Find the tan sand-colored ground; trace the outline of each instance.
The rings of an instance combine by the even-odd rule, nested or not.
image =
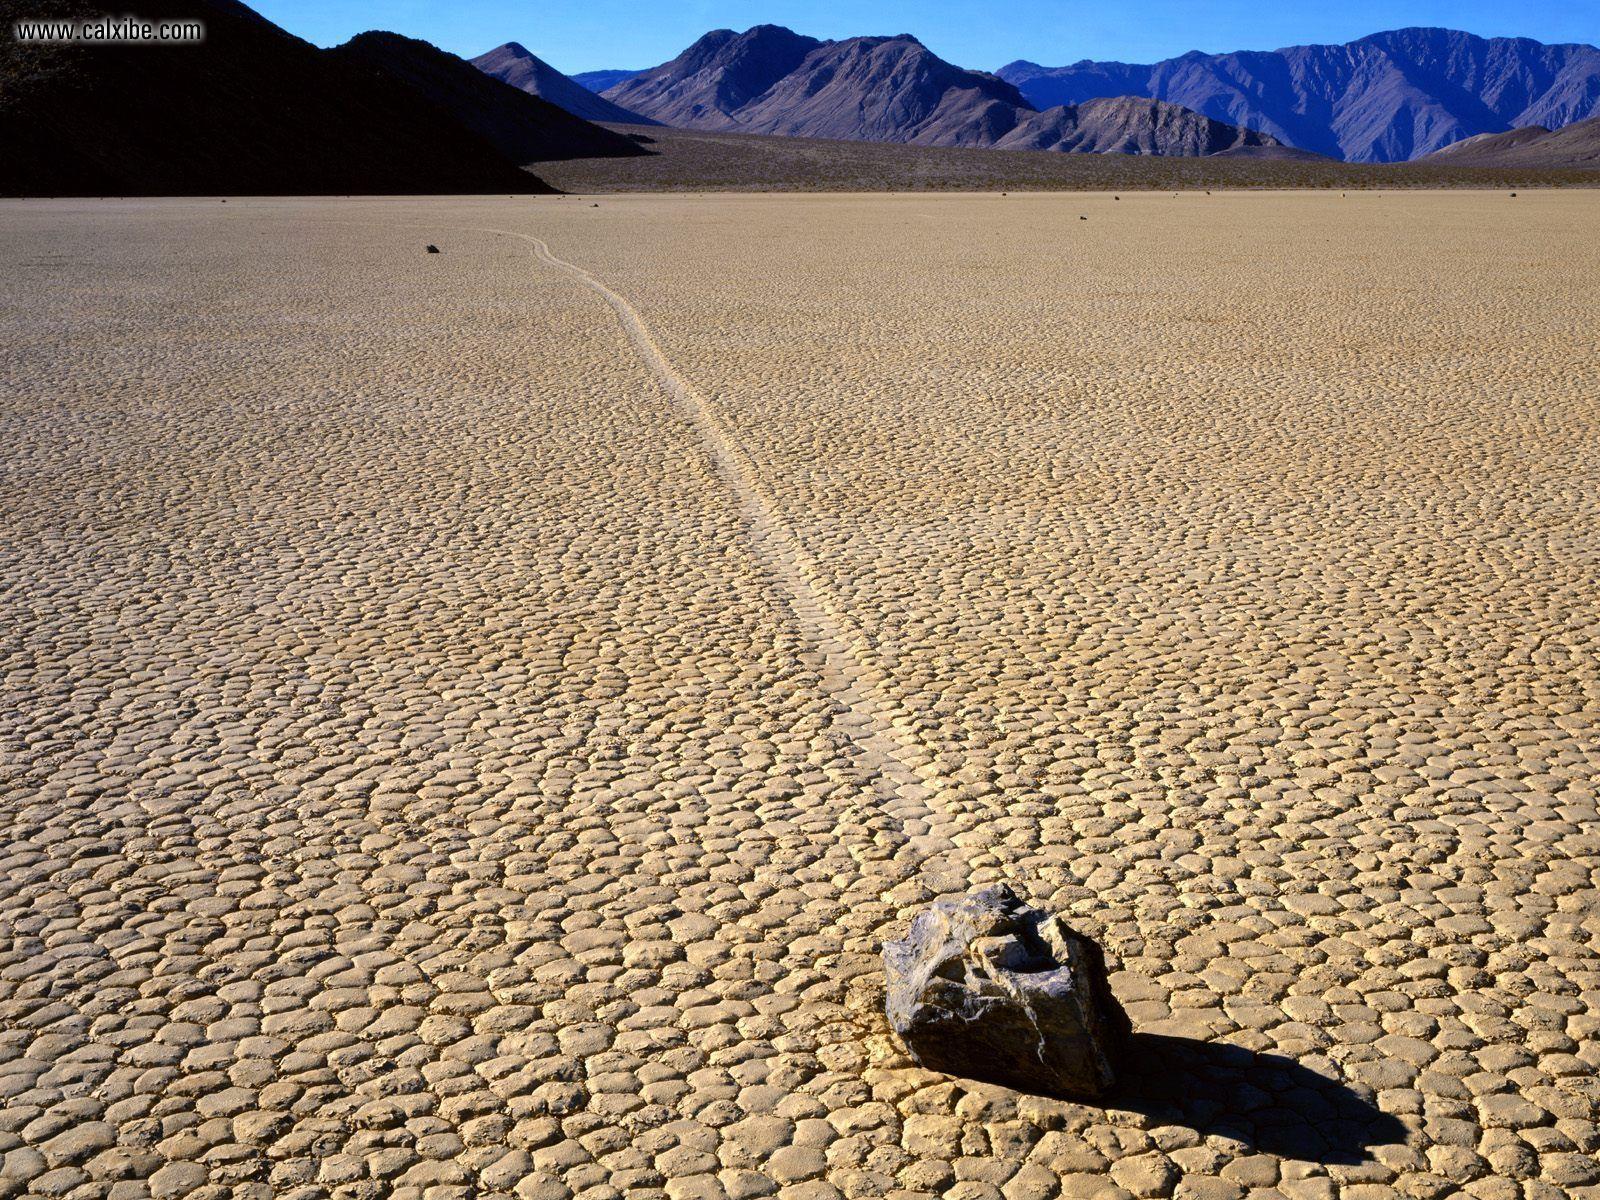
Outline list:
[[[0,472],[5,536],[0,542],[0,1189],[4,1195],[372,1197],[1128,1197],[1544,1200],[1600,1184],[1600,836],[1595,795],[1600,697],[1600,195],[1028,196],[12,203],[0,207]],[[912,1069],[880,1017],[879,944],[938,891],[1001,877],[1106,942],[1140,1036],[1119,1094],[1104,1108],[1020,1095]]]

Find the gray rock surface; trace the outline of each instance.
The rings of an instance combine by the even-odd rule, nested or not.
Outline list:
[[[1115,1061],[1130,1032],[1130,1022],[1108,987],[1103,952],[1095,942],[1073,931],[1052,915],[1028,907],[1008,886],[999,883],[964,896],[939,901],[917,916],[906,939],[885,944],[884,959],[888,985],[886,1008],[891,1025],[919,1064],[932,1069],[1040,1093],[1099,1097],[1113,1084]]]

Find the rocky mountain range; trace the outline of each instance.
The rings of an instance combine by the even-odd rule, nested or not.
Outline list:
[[[1272,136],[1239,130],[1175,106],[1138,99],[1037,111],[1015,87],[994,75],[957,67],[936,56],[911,35],[820,41],[772,24],[744,31],[718,30],[706,35],[669,63],[631,75],[608,88],[605,98],[671,126],[705,130],[954,147],[1015,147],[1066,151],[1194,155],[1243,146],[1276,146]]]
[[[472,66],[487,75],[523,92],[539,97],[587,121],[632,124],[654,124],[653,119],[605,99],[551,67],[517,42],[508,42],[470,60]]]
[[[1446,29],[1411,28],[1380,33],[1341,45],[1315,45],[1211,55],[1195,52],[1149,65],[1086,61],[1052,69],[1025,61],[1012,62],[998,71],[1038,109],[1116,95],[1146,96],[1181,105],[1219,121],[1263,131],[1290,145],[1350,161],[1381,162],[1411,160],[1468,137],[1532,125],[1558,127],[1600,112],[1600,48],[1578,44],[1549,45],[1523,38],[1485,38]]]
[[[1263,133],[1277,143],[1352,162],[1392,162],[1418,158],[1463,139],[1532,126],[1554,129],[1600,112],[1600,49],[1586,44],[1546,44],[1523,38],[1485,38],[1449,29],[1411,28],[1378,33],[1349,43],[1215,54],[1195,52],[1148,65],[1086,60],[1056,68],[1019,59],[992,75],[943,64],[948,95],[930,95],[931,82],[919,80],[910,97],[850,96],[851,87],[902,88],[917,72],[887,68],[886,45],[904,54],[918,44],[909,36],[824,42],[771,25],[709,33],[672,61],[646,71],[614,70],[586,72],[576,81],[666,123],[693,128],[872,138],[932,144],[981,144],[1004,120],[993,105],[1016,102],[993,89],[996,77],[1021,92],[1023,113],[1127,96],[1165,101],[1219,122]],[[876,58],[877,74],[855,67],[846,81],[835,78],[833,59]],[[1013,128],[1041,125],[1021,114]]]

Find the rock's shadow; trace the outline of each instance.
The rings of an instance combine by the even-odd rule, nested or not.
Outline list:
[[[1238,1046],[1151,1034],[1134,1034],[1129,1043],[1117,1087],[1105,1102],[1169,1123],[1187,1126],[1201,1133],[1233,1137],[1260,1152],[1325,1164],[1356,1164],[1369,1160],[1371,1146],[1403,1143],[1407,1132],[1403,1124],[1345,1085],[1321,1076],[1284,1056],[1256,1053]]]

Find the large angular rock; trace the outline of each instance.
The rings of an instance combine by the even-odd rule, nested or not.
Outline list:
[[[1108,988],[1103,950],[1050,915],[1028,907],[1004,883],[938,902],[917,916],[906,939],[884,945],[889,1021],[919,1064],[945,1073],[998,1083],[1021,1090],[1063,1096],[1098,1097],[1114,1083],[1114,1063],[1131,1031],[1128,1019]]]

